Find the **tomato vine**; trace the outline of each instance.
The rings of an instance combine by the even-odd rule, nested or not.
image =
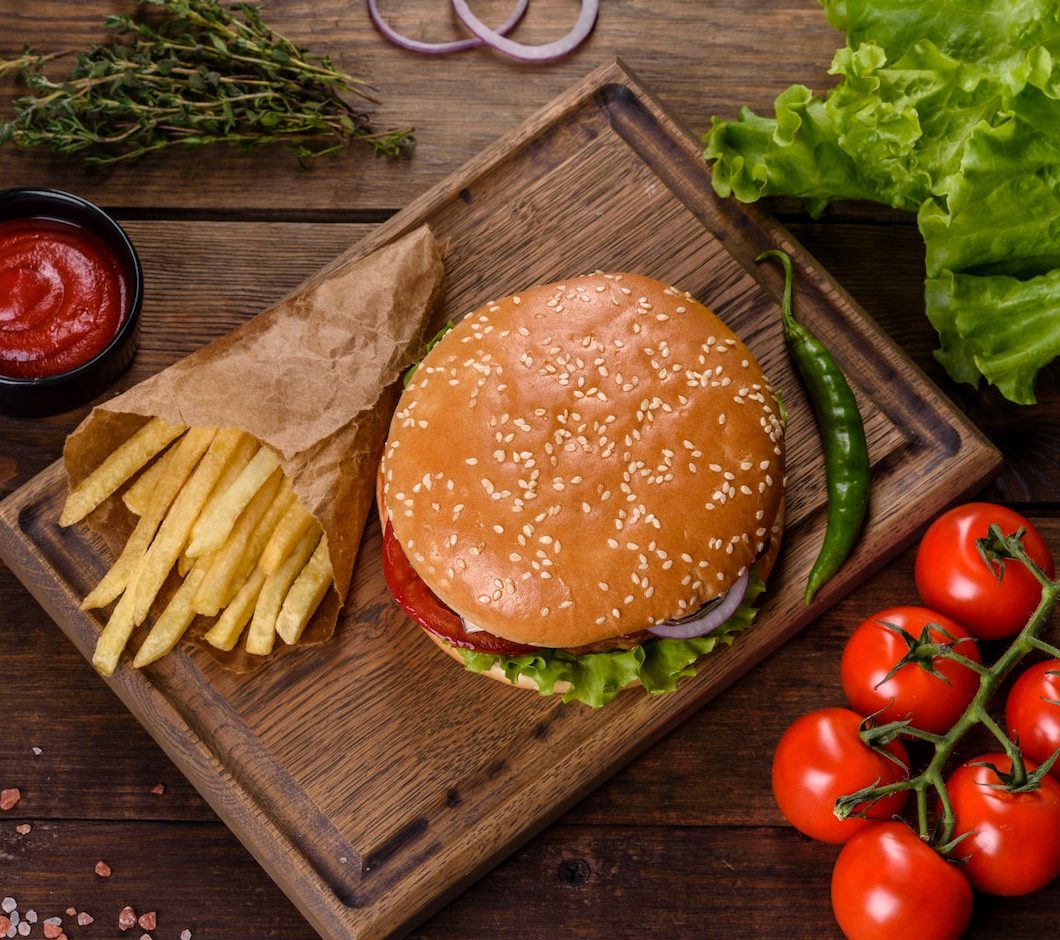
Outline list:
[[[1060,660],[1060,649],[1041,639],[1039,635],[1060,595],[1060,580],[1052,580],[1024,549],[1022,530],[1006,536],[995,523],[979,544],[984,561],[1001,569],[1007,561],[1015,561],[1023,565],[1041,586],[1041,598],[1032,615],[1004,652],[989,667],[960,654],[952,645],[940,644],[934,652],[938,656],[954,660],[979,674],[979,689],[964,712],[944,735],[915,728],[909,720],[893,721],[867,729],[862,735],[867,744],[880,746],[900,736],[924,740],[933,746],[933,754],[922,772],[905,779],[878,785],[874,784],[837,799],[834,812],[841,820],[859,812],[863,806],[899,793],[911,791],[915,794],[919,837],[946,856],[960,840],[961,834],[955,832],[955,812],[943,775],[945,765],[964,736],[975,727],[982,726],[994,736],[1011,762],[1011,789],[1033,788],[1058,758],[1056,752],[1030,773],[1019,747],[988,713],[987,707],[998,687],[1027,654],[1037,650]],[[937,831],[932,834],[929,798],[932,791],[937,795],[941,812]]]

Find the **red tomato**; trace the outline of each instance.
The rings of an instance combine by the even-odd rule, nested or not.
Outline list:
[[[1015,634],[1023,627],[1041,599],[1040,585],[1021,563],[1011,560],[1005,561],[1003,578],[999,582],[994,571],[984,562],[977,549],[977,539],[986,536],[991,523],[999,524],[1005,535],[1010,535],[1022,527],[1027,530],[1023,543],[1029,556],[1052,578],[1054,571],[1052,557],[1040,534],[1026,518],[1005,507],[988,503],[968,503],[946,512],[934,521],[922,539],[916,556],[915,575],[918,591],[925,606],[944,613],[963,625],[970,634],[983,639],[995,639]]]
[[[840,708],[825,708],[800,717],[783,734],[775,752],[772,767],[772,789],[778,808],[793,826],[810,837],[829,843],[843,843],[860,829],[870,824],[871,820],[852,816],[840,821],[833,813],[836,800],[875,783],[891,783],[905,778],[908,774],[899,764],[863,743],[859,735],[862,717],[853,711]],[[883,798],[867,810],[872,819],[885,819],[900,812],[909,794],[905,791]],[[893,741],[885,748],[908,768],[908,755],[899,741]]]
[[[839,925],[848,940],[957,940],[969,924],[972,907],[972,891],[959,866],[944,859],[901,821],[874,823],[857,833],[842,849],[834,866],[831,884],[832,908]]]
[[[1023,753],[1037,763],[1041,764],[1060,748],[1060,660],[1053,659],[1031,666],[1020,675],[1009,692],[1005,710],[1006,727],[1011,738],[1018,743]],[[1060,759],[1051,766],[1051,773],[1060,778]]]
[[[1027,894],[1043,887],[1060,874],[1060,783],[1048,775],[1043,778],[1038,789],[1016,793],[997,787],[1000,782],[997,772],[979,762],[993,763],[1003,774],[1011,771],[1011,763],[1004,753],[991,753],[967,762],[956,769],[946,783],[956,817],[955,836],[970,833],[954,850],[954,854],[966,858],[965,874],[974,887],[987,893],[1010,896]],[[1027,760],[1028,772],[1037,766]]]
[[[942,735],[951,728],[979,689],[979,675],[970,668],[947,657],[922,656],[905,664],[888,679],[890,671],[910,653],[910,645],[900,630],[918,640],[927,626],[934,624],[942,629],[930,628],[929,642],[936,645],[952,644],[955,652],[978,663],[981,659],[976,644],[958,624],[944,616],[922,607],[900,606],[883,610],[862,622],[847,641],[841,661],[841,671],[844,693],[851,708],[863,715],[874,715],[878,724],[909,718],[914,727]]]

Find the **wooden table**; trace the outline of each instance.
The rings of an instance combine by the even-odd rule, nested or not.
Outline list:
[[[704,132],[713,114],[731,116],[742,103],[767,111],[776,93],[796,81],[824,91],[831,54],[840,41],[813,0],[706,4],[698,0],[609,0],[590,42],[570,58],[542,68],[519,65],[483,51],[446,59],[419,58],[388,45],[373,31],[362,3],[351,0],[270,0],[267,18],[292,38],[373,79],[383,101],[376,118],[382,125],[415,125],[420,144],[412,160],[388,163],[356,150],[301,170],[287,152],[222,150],[165,155],[103,177],[49,156],[0,150],[2,185],[49,185],[80,193],[114,211],[141,250],[147,278],[146,326],[139,357],[118,387],[125,388],[176,359],[182,347],[176,335],[151,324],[153,314],[187,312],[186,328],[207,340],[264,306],[597,66],[619,55],[692,135]],[[856,622],[884,606],[915,600],[910,550],[416,930],[421,937],[655,936],[836,937],[827,886],[836,849],[812,843],[784,824],[769,795],[769,763],[777,738],[796,715],[842,701],[837,667],[843,643]],[[0,568],[0,786],[21,788],[21,804],[0,818],[0,893],[45,916],[64,915],[71,937],[116,936],[120,908],[159,912],[155,938],[175,938],[186,928],[197,938],[306,938],[316,935],[10,573]],[[934,334],[922,311],[922,244],[912,219],[861,205],[836,206],[818,223],[780,203],[776,214],[916,362],[1002,448],[1005,471],[982,495],[1024,510],[1060,548],[1060,412],[1055,369],[1042,378],[1037,406],[1020,408],[949,381],[933,359]],[[0,57],[11,57],[26,42],[48,51],[82,46],[100,38],[102,15],[133,10],[132,0],[0,0]],[[16,489],[59,456],[64,437],[84,415],[84,410],[39,421],[0,419],[0,497]],[[1052,935],[1060,913],[1060,884],[1014,901],[978,897],[971,937]],[[388,2],[396,26],[441,37],[449,34],[441,1]],[[572,2],[536,0],[519,34],[530,40],[552,38],[574,14]],[[80,928],[63,912],[72,907],[95,916],[95,925]],[[112,866],[109,879],[93,873],[98,859]],[[13,93],[9,82],[0,93],[5,116]]]

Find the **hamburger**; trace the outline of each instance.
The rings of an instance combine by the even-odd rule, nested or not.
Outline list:
[[[410,375],[390,425],[378,474],[378,507],[384,530],[384,573],[397,602],[442,649],[473,672],[598,707],[634,684],[654,693],[672,691],[702,656],[749,625],[780,544],[784,502],[784,424],[772,388],[744,343],[714,314],[688,294],[643,275],[599,273],[523,291],[473,311],[437,341]]]

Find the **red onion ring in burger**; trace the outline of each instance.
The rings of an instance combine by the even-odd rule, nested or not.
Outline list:
[[[488,44],[486,40],[476,37],[466,39],[440,42],[430,42],[413,39],[402,34],[388,24],[378,9],[378,0],[368,0],[368,11],[371,19],[377,30],[392,43],[404,49],[425,54],[443,54],[463,51]],[[529,0],[517,0],[516,5],[506,21],[496,29],[497,34],[503,36],[512,30],[521,20],[528,6]]]
[[[689,639],[707,634],[721,625],[732,616],[739,607],[746,593],[750,575],[745,571],[732,585],[726,593],[722,595],[700,615],[678,621],[672,621],[649,628],[649,632],[656,637],[676,639]]]
[[[582,0],[581,11],[573,28],[562,38],[545,44],[531,45],[510,40],[483,24],[471,11],[466,0],[451,0],[455,12],[466,28],[478,38],[494,49],[519,61],[541,63],[553,61],[569,53],[584,41],[592,30],[599,12],[599,0]]]

